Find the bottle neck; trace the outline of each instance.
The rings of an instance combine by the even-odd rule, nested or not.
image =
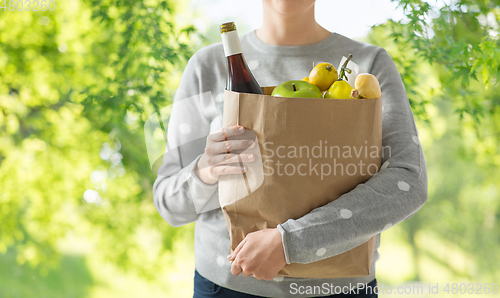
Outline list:
[[[227,57],[238,54],[242,54],[242,50],[240,40],[238,34],[236,30],[228,32],[222,34],[222,39],[225,55]]]

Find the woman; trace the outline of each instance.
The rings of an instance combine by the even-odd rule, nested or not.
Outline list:
[[[189,61],[176,94],[168,129],[169,148],[177,148],[166,153],[154,187],[154,203],[162,217],[174,227],[195,221],[195,255],[196,263],[194,297],[378,297],[363,288],[376,286],[375,263],[379,258],[380,232],[412,216],[427,200],[427,178],[425,162],[412,113],[404,87],[394,63],[386,51],[381,48],[355,41],[322,28],[315,20],[314,11],[315,0],[263,0],[263,26],[241,37],[243,53],[260,86],[272,86],[288,80],[308,76],[312,62],[328,61],[337,64],[342,57],[352,53],[356,63],[379,79],[383,95],[383,146],[390,149],[390,154],[383,157],[383,167],[379,173],[361,186],[344,195],[348,200],[340,198],[296,220],[289,220],[275,228],[249,233],[231,256],[224,255],[229,249],[229,234],[218,203],[217,182],[220,176],[241,173],[240,168],[226,162],[227,152],[221,127],[222,97],[227,75],[226,61],[221,43],[208,46],[197,52]],[[307,263],[317,261],[343,253],[365,242],[374,235],[378,236],[370,274],[364,277],[331,279],[305,279],[276,276],[287,263]],[[352,220],[347,221],[338,216],[338,210],[348,205]],[[248,141],[231,141],[230,148],[234,150],[251,146]],[[244,128],[235,127],[227,130],[227,134],[241,134]],[[243,162],[253,162],[255,156],[243,155]]]

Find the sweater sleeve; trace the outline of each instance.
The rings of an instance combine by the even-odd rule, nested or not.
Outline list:
[[[383,95],[383,113],[382,166],[380,171],[364,183],[333,201],[312,211],[304,216],[295,220],[291,219],[278,226],[282,236],[287,263],[310,263],[346,252],[368,241],[371,237],[412,216],[427,200],[427,179],[426,166],[415,123],[405,88],[395,64],[389,54],[383,49],[379,49],[370,72],[379,79]]]
[[[153,196],[154,204],[159,213],[170,225],[177,227],[195,221],[200,213],[214,209],[219,207],[217,192],[217,184],[211,185],[206,184],[199,179],[194,172],[198,160],[204,151],[206,139],[210,132],[211,123],[217,113],[214,101],[211,92],[203,92],[202,70],[197,61],[197,53],[189,61],[184,71],[172,105],[161,110],[162,121],[168,122],[166,151],[163,156],[163,162],[158,171],[158,175],[153,187]]]

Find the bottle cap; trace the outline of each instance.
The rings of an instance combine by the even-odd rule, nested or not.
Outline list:
[[[229,22],[222,24],[220,27],[221,34],[224,33],[234,31],[236,31],[236,27],[234,23],[235,22]]]

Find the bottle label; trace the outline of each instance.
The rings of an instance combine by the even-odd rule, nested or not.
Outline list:
[[[230,31],[232,32],[227,32],[222,34],[222,39],[225,55],[227,57],[233,55],[242,53],[242,50],[239,38],[237,31]]]

